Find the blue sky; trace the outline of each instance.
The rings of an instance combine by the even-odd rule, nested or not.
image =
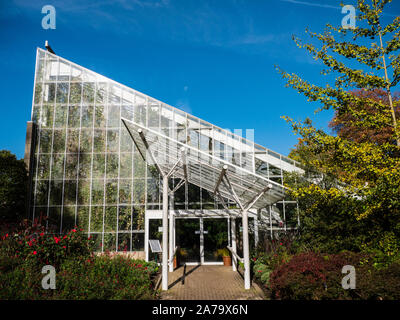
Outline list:
[[[318,106],[284,85],[283,81],[273,66],[277,64],[287,71],[297,73],[311,82],[321,82],[320,70],[321,65],[308,56],[304,50],[298,49],[291,39],[292,34],[305,38],[304,31],[307,26],[314,31],[321,31],[326,23],[340,24],[342,17],[339,0],[248,0],[182,1],[164,0],[96,0],[60,1],[2,0],[0,4],[0,72],[1,104],[0,149],[9,149],[21,159],[24,152],[26,121],[30,120],[36,47],[44,47],[44,41],[48,40],[56,54],[169,104],[182,109],[223,128],[234,129],[255,129],[255,142],[286,155],[298,140],[281,116],[287,115],[299,120],[310,116],[318,126],[325,128],[333,113],[325,112],[314,116],[313,112]],[[56,30],[45,30],[41,27],[42,7],[49,4],[56,8]],[[388,19],[400,13],[400,1],[394,0],[395,4],[390,4]]]

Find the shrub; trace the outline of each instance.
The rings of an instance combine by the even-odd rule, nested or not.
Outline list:
[[[377,269],[373,268],[367,272],[357,277],[357,289],[355,290],[358,298],[363,299],[375,299],[396,300],[400,300],[400,262],[395,262],[390,265],[386,267]]]
[[[272,270],[266,269],[262,274],[260,279],[262,283],[266,284],[267,285],[268,285],[270,280],[270,276],[272,272]]]
[[[20,259],[17,266],[7,272],[1,272],[0,277],[0,299],[70,299],[74,300],[83,299],[154,299],[157,293],[154,290],[151,280],[151,275],[155,273],[153,265],[140,260],[134,260],[120,256],[111,257],[106,255],[94,256],[88,260],[76,259],[71,259],[63,260],[56,274],[56,289],[42,290],[41,283],[43,277],[40,267],[27,263]]]
[[[27,222],[18,230],[0,235],[0,299],[137,299],[152,299],[157,296],[152,285],[152,276],[158,272],[158,265],[153,262],[146,263],[142,260],[135,260],[117,255],[94,255],[91,250],[93,243],[81,230],[73,229],[62,236],[46,233],[39,223],[30,224]],[[56,269],[56,289],[43,290],[41,283],[44,276],[41,272],[43,265],[53,265]]]
[[[12,231],[1,236],[0,249],[3,253],[4,264],[6,259],[13,259],[20,258],[36,266],[49,264],[57,268],[66,259],[86,259],[91,255],[93,243],[91,239],[79,229],[75,228],[63,235],[46,232],[45,227],[36,222],[32,226],[26,220],[18,230]]]
[[[65,299],[152,299],[155,295],[150,278],[152,272],[144,261],[136,260],[120,256],[111,257],[106,255],[102,255],[86,261],[82,264],[74,260],[70,260],[62,265],[59,278],[57,282],[59,286],[59,293],[56,298]]]
[[[279,299],[353,299],[351,290],[344,290],[341,285],[341,281],[344,275],[341,272],[344,265],[352,265],[356,267],[357,275],[363,273],[368,266],[367,264],[361,265],[361,261],[364,259],[363,255],[346,252],[334,255],[325,255],[314,253],[304,253],[293,256],[291,260],[275,269],[271,275],[270,280],[270,287],[272,298]]]
[[[0,150],[0,225],[7,223],[17,223],[26,213],[25,208],[28,183],[27,182],[27,170],[23,159],[17,160],[16,156],[9,151],[5,150]]]
[[[386,267],[390,265],[395,261],[400,259],[400,244],[399,240],[393,232],[386,232],[381,235],[378,240],[373,242],[368,245],[362,245],[363,251],[368,252],[373,259],[373,265],[378,268]]]
[[[150,262],[143,262],[146,264],[147,268],[147,269],[151,275],[155,275],[158,271],[159,270],[159,266],[157,262],[153,261],[148,261]]]
[[[258,263],[256,262],[253,267],[254,277],[258,279],[261,279],[261,277],[265,272],[270,271],[270,270],[267,265],[259,262]]]
[[[297,248],[295,245],[295,240],[298,234],[287,232],[289,233],[279,235],[279,239],[272,239],[265,238],[263,242],[259,247],[255,257],[257,261],[259,261],[267,265],[271,269],[275,269],[280,265],[288,262],[293,254],[297,252]]]
[[[274,270],[270,277],[270,282],[269,289],[271,293],[271,298],[276,299],[364,299],[400,299],[400,262],[391,263],[388,267],[374,268],[374,256],[363,253],[340,252],[342,253],[325,255],[316,253],[304,253],[296,255],[287,263],[280,266]],[[344,290],[340,284],[344,276],[341,272],[344,265],[353,265],[356,270],[356,289]]]

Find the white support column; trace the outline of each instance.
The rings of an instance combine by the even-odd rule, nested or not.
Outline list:
[[[242,211],[242,223],[243,245],[243,249],[244,271],[244,276],[245,288],[246,290],[250,289],[250,273],[249,242],[248,221],[248,213],[247,209],[246,209]]]
[[[236,223],[235,218],[231,217],[231,237],[232,241],[231,248],[232,246],[232,251],[236,253],[237,248],[236,245]],[[232,255],[232,269],[233,271],[237,271],[236,264],[237,266],[237,259],[235,255]]]
[[[162,238],[162,290],[164,291],[168,290],[168,190],[168,176],[164,174],[163,179],[163,208],[162,227],[163,231]]]
[[[174,271],[173,264],[173,259],[174,261],[172,254],[174,251],[174,245],[173,241],[174,239],[173,235],[174,231],[174,218],[173,203],[174,199],[173,198],[173,192],[170,197],[170,201],[169,220],[169,255],[171,258],[171,260],[169,264],[169,272],[173,272]]]
[[[255,247],[256,249],[259,241],[259,237],[258,220],[258,211],[256,215],[254,218],[254,237],[255,243]]]
[[[272,241],[273,238],[272,222],[272,205],[269,205],[269,218],[270,222],[269,220],[270,224],[270,237]]]
[[[227,219],[228,228],[227,226],[228,240],[228,246],[231,246],[231,225],[230,227],[231,222],[231,218],[229,216]]]
[[[174,218],[173,215],[173,211],[170,211],[169,216],[169,256],[172,258],[169,264],[169,272],[173,272],[174,271],[173,266],[173,259],[174,261],[172,254],[174,252],[173,241],[173,236],[172,236],[174,231],[173,229],[174,227],[173,222]]]
[[[199,218],[200,234],[200,263],[203,264],[204,264],[204,221],[202,217]]]
[[[148,263],[149,260],[149,219],[145,211],[145,247],[145,258]]]
[[[182,161],[182,166],[183,166],[185,186],[187,186],[188,175],[187,174],[186,150],[183,146],[181,149],[181,157],[172,167],[168,172],[164,172],[162,168],[157,161],[155,156],[150,148],[150,145],[147,140],[145,134],[141,128],[137,129],[137,132],[146,150],[146,156],[140,149],[131,132],[123,119],[122,120],[138,150],[142,157],[146,162],[154,165],[162,178],[163,182],[163,204],[162,227],[162,291],[168,290],[168,267],[169,253],[171,256],[175,248],[174,245],[174,216],[172,212],[169,218],[169,189],[168,180],[170,176],[174,174],[175,171],[179,169],[179,165]],[[168,219],[171,219],[170,226],[170,236],[168,236]],[[177,186],[171,193],[174,193],[183,183],[183,182]],[[173,263],[171,257],[170,266],[173,270]],[[148,245],[148,237],[145,244]],[[148,234],[148,225],[147,230],[146,234]],[[168,242],[168,238],[170,238],[170,242]],[[148,257],[148,253],[146,253],[146,257]],[[166,159],[160,159],[163,161]],[[150,162],[147,160],[150,159]]]
[[[176,220],[175,213],[174,211],[173,227],[173,234],[169,235],[173,238],[173,247],[175,251],[176,243]]]

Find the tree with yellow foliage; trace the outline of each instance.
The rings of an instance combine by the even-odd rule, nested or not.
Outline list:
[[[321,107],[315,111],[334,110],[336,118],[341,120],[341,124],[356,130],[373,133],[385,132],[385,140],[378,143],[375,139],[354,139],[337,131],[338,135],[331,135],[313,126],[310,120],[302,121],[295,121],[289,117],[284,117],[291,125],[295,133],[300,135],[299,144],[291,156],[306,164],[309,170],[320,172],[322,179],[306,179],[296,185],[290,184],[302,207],[304,234],[312,232],[316,241],[336,241],[337,249],[353,249],[378,248],[388,256],[398,254],[400,249],[400,130],[398,122],[399,100],[393,98],[393,92],[400,79],[400,17],[395,18],[390,24],[385,25],[381,22],[385,7],[392,0],[373,0],[370,4],[363,0],[357,0],[357,25],[353,30],[327,25],[323,33],[316,33],[306,30],[311,39],[318,40],[321,45],[317,47],[309,43],[304,43],[298,38],[293,38],[299,48],[304,48],[317,60],[321,61],[326,67],[322,72],[323,75],[335,75],[335,81],[324,86],[314,85],[295,74],[288,73],[278,67],[278,70],[288,85],[307,97],[309,101],[319,102]],[[379,92],[385,95],[385,99],[376,99],[368,92]],[[352,67],[356,62],[360,65],[359,69]],[[354,94],[355,89],[362,94]]]

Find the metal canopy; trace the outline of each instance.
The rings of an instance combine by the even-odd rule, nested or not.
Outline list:
[[[283,199],[285,188],[273,181],[216,157],[206,152],[187,144],[167,136],[161,133],[124,118],[121,118],[136,146],[145,161],[151,165],[156,166],[157,170],[166,174],[174,170],[174,177],[183,179],[197,186],[207,190],[215,195],[216,186],[219,185],[218,192],[220,196],[237,202],[238,198],[243,204],[252,203],[262,191],[268,189],[270,189],[258,198],[252,206],[252,208],[257,209],[264,208],[271,204]],[[220,183],[221,172],[224,172],[229,179],[230,184],[224,183]],[[182,157],[182,150],[185,150],[184,155],[186,156]]]

